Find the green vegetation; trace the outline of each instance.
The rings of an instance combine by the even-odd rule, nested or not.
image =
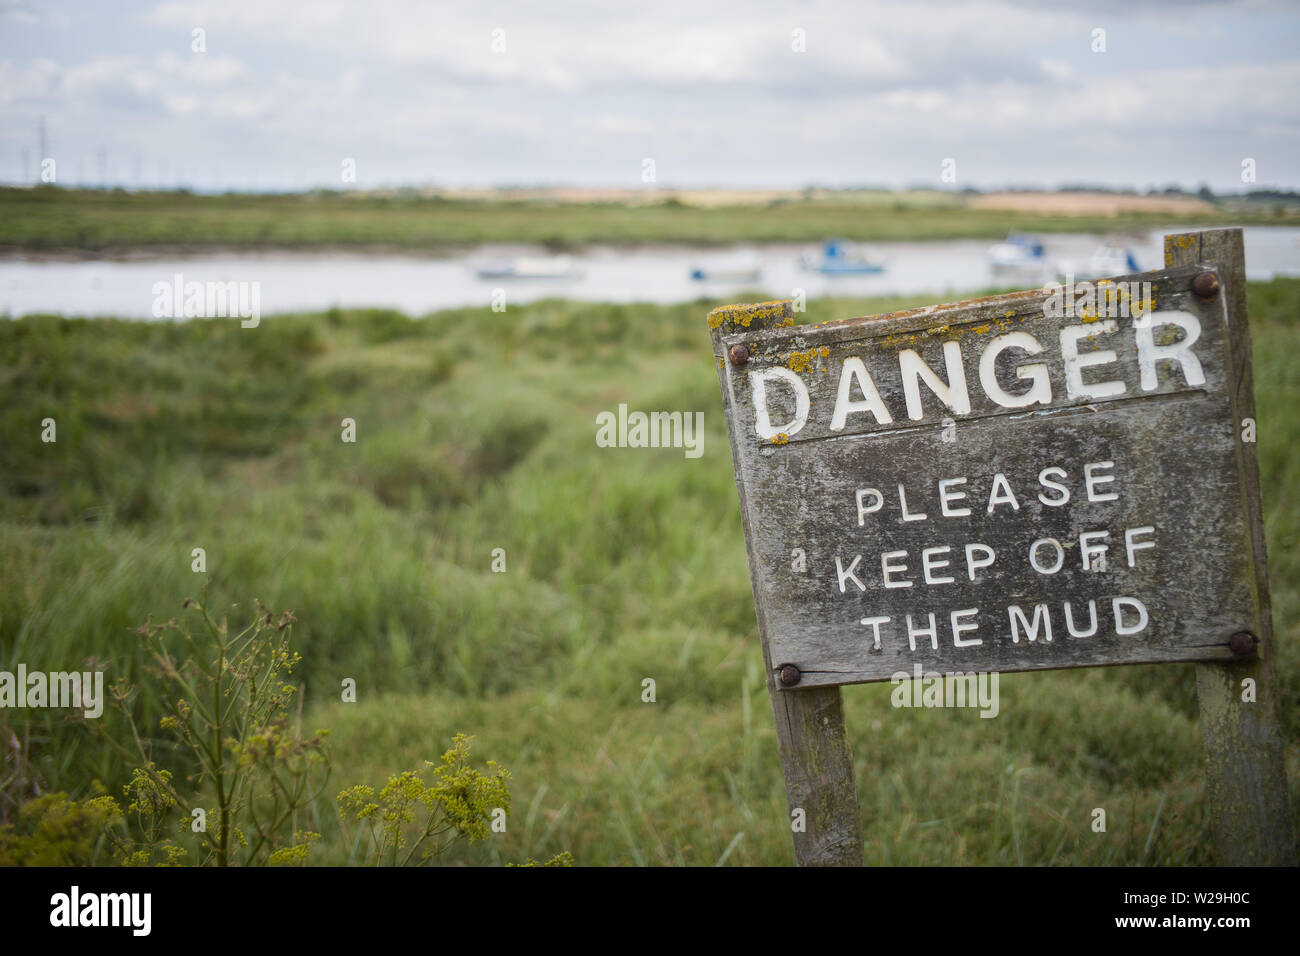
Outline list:
[[[421,771],[407,771],[392,775],[376,797],[373,787],[360,784],[338,794],[340,817],[355,820],[370,838],[361,849],[360,858],[374,865],[402,865],[426,863],[439,857],[455,839],[463,838],[474,844],[491,834],[494,815],[501,826],[507,822],[510,805],[508,786],[509,772],[489,760],[487,776],[470,766],[468,737],[457,734],[451,749],[444,753],[439,764],[425,760],[425,772],[432,771],[433,785],[426,784]]]
[[[511,773],[508,832],[448,848],[443,861],[489,863],[551,858],[568,849],[578,864],[788,864],[793,856],[771,715],[762,678],[739,512],[704,316],[714,302],[661,307],[545,302],[500,312],[467,308],[416,319],[374,310],[266,318],[255,331],[230,320],[151,323],[29,317],[0,325],[0,668],[72,669],[91,656],[141,690],[131,701],[137,726],[157,728],[167,708],[139,623],[170,620],[208,579],[212,616],[248,621],[253,599],[292,611],[306,728],[329,727],[333,785],[304,828],[322,834],[309,859],[343,864],[352,854],[358,827],[339,821],[334,790],[359,781],[378,782],[443,752],[462,730]],[[1162,666],[1004,676],[999,719],[982,721],[973,711],[892,710],[887,684],[845,690],[870,863],[1005,864],[1210,863],[1191,668]],[[1300,364],[1300,279],[1251,284],[1261,456],[1290,767],[1299,769],[1300,679]],[[9,796],[34,787],[80,799],[121,793],[132,777],[122,757],[60,711],[0,711],[0,823],[17,817]],[[595,415],[622,402],[639,409],[705,410],[704,457],[687,460],[680,449],[600,449],[594,444]],[[55,801],[40,817],[73,842],[108,811]],[[920,298],[811,302],[808,322],[922,304]],[[108,708],[102,730],[128,741],[125,721]],[[1090,832],[1091,808],[1107,807],[1109,833]],[[57,443],[41,443],[41,420],[56,419]],[[657,703],[641,702],[643,678],[656,679]],[[340,441],[342,419],[356,420],[356,444]],[[505,549],[507,572],[491,572],[494,548]],[[344,679],[356,680],[356,704],[340,699]],[[206,575],[191,570],[198,547],[206,550]]]
[[[36,189],[0,188],[0,250],[119,250],[168,247],[265,246],[292,248],[343,246],[435,251],[485,242],[527,242],[565,248],[588,243],[664,242],[710,244],[771,241],[813,242],[836,236],[857,240],[999,238],[1016,229],[1040,232],[1101,232],[1167,226],[1292,224],[1300,220],[1300,208],[1243,203],[1220,205],[1214,213],[1049,214],[970,208],[963,194],[866,192],[820,198],[704,209],[672,199],[639,207],[613,202],[594,203],[455,199],[323,192],[285,195],[193,195],[185,192],[137,193],[41,187]]]
[[[153,665],[146,669],[162,697],[161,739],[135,722],[135,687],[120,678],[110,692],[131,738],[124,744],[95,719],[102,710],[103,688],[83,680],[83,695],[92,687],[97,701],[84,700],[88,729],[102,746],[121,755],[132,777],[124,787],[125,808],[108,794],[71,801],[63,791],[37,796],[42,783],[26,763],[25,747],[18,745],[2,790],[15,822],[0,821],[0,865],[96,865],[110,860],[127,866],[230,865],[302,866],[321,833],[297,828],[299,821],[319,828],[329,773],[326,729],[303,736],[300,708],[291,726],[288,709],[300,690],[287,680],[301,658],[291,648],[292,613],[273,614],[257,601],[248,625],[235,633],[225,616],[216,621],[208,612],[205,585],[198,600],[186,599],[184,619],[138,628]],[[486,775],[472,767],[468,736],[459,733],[437,763],[424,761],[424,770],[394,773],[378,794],[364,783],[338,792],[338,818],[360,824],[347,861],[395,866],[433,863],[461,839],[473,844],[504,830],[511,804],[508,771],[489,760]],[[565,851],[542,865],[530,859],[523,866],[569,866],[573,857]],[[154,763],[163,754],[182,767],[181,775]],[[18,740],[6,727],[6,739]]]
[[[304,860],[319,834],[293,825],[317,808],[329,769],[323,730],[303,736],[300,720],[290,725],[289,706],[298,693],[289,676],[301,658],[289,648],[292,613],[275,614],[258,603],[244,629],[233,630],[224,616],[216,620],[207,612],[205,587],[198,600],[185,599],[184,625],[174,617],[164,624],[147,623],[137,629],[151,662],[146,671],[154,691],[160,691],[164,715],[157,724],[163,740],[153,739],[153,726],[135,724],[132,701],[135,690],[124,678],[115,683],[111,694],[131,732],[124,745],[98,721],[88,722],[101,744],[119,752],[132,772],[127,811],[138,830],[119,842],[120,853],[130,865],[147,865],[156,861],[209,861],[216,865],[277,863]],[[167,752],[186,765],[182,778],[154,762]]]

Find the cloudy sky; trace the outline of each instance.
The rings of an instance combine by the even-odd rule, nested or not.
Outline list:
[[[1300,5],[1289,3],[1101,2],[769,2],[746,0],[626,2],[444,3],[414,0],[244,0],[149,2],[0,0],[0,181],[29,181],[36,176],[42,116],[59,181],[254,189],[341,186],[344,159],[355,160],[357,186],[416,185],[469,186],[561,184],[639,187],[649,157],[659,186],[939,185],[944,159],[955,160],[956,186],[1056,185],[1083,182],[1142,188],[1172,184],[1240,190],[1243,159],[1254,159],[1258,186],[1300,187]]]

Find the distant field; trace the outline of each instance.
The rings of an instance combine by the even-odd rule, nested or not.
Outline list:
[[[507,834],[455,852],[450,860],[500,863],[572,850],[579,864],[790,864],[793,859],[780,766],[763,677],[738,506],[705,318],[711,302],[665,307],[545,302],[499,313],[470,308],[417,319],[379,311],[265,318],[255,331],[228,320],[152,323],[31,318],[0,323],[0,667],[69,668],[92,653],[147,687],[135,626],[172,617],[203,580],[190,569],[192,547],[206,548],[214,606],[262,601],[295,611],[308,708],[304,726],[331,728],[336,762],[329,793],[438,757],[457,730],[475,735],[475,758],[496,758],[512,771],[515,806]],[[981,720],[973,711],[892,710],[888,685],[849,687],[844,693],[870,864],[1209,864],[1193,670],[1181,665],[1007,675],[998,720]],[[1263,488],[1292,785],[1300,763],[1300,397],[1300,279],[1250,284]],[[28,737],[45,787],[87,794],[96,779],[120,795],[123,768],[56,715],[0,710],[0,718]],[[704,411],[704,454],[596,447],[594,416],[623,402],[632,408]],[[924,304],[927,298],[809,302],[808,322]],[[328,798],[310,821],[325,835],[313,858],[338,863],[348,852]],[[1107,807],[1109,832],[1090,832],[1091,808]],[[357,680],[358,704],[339,702],[341,678]],[[40,442],[40,421],[57,419],[58,443]],[[339,441],[343,417],[356,419],[357,444]],[[642,678],[656,679],[658,702],[641,703]],[[507,573],[490,572],[493,548],[506,550]],[[143,725],[157,726],[147,694]]]
[[[723,193],[703,193],[657,201],[612,201],[579,201],[582,194],[557,193],[557,198],[488,199],[333,193],[222,196],[85,190],[0,188],[0,250],[121,252],[139,249],[231,247],[371,247],[433,252],[485,242],[538,243],[561,249],[592,243],[663,242],[697,244],[776,241],[809,242],[835,237],[859,240],[998,238],[1013,230],[1041,232],[1108,232],[1159,227],[1300,223],[1300,209],[1293,207],[1215,206],[1194,198],[1101,198],[1067,194],[1044,198],[1012,193],[973,197],[939,192],[814,194],[809,198],[769,195],[760,203]]]

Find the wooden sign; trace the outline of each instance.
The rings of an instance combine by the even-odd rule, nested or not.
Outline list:
[[[1256,470],[1242,263],[1178,256],[1178,242],[1201,249],[1201,236],[1233,237],[1240,258],[1239,230],[1178,237],[1162,271],[810,326],[797,324],[790,302],[724,307],[709,315],[742,510],[757,614],[792,800],[821,800],[822,849],[802,862],[840,862],[860,856],[855,794],[837,693],[815,698],[818,688],[931,673],[964,674],[1155,662],[1258,662],[1271,633]]]
[[[1229,379],[1224,301],[1214,272],[1192,265],[1104,283],[1087,293],[1018,293],[955,306],[825,324],[729,330],[719,337],[726,400],[750,530],[750,556],[774,662],[798,668],[801,686],[883,680],[919,666],[926,672],[1008,671],[1158,661],[1228,659],[1232,635],[1254,631],[1252,573]],[[737,346],[748,354],[739,365],[727,354]]]

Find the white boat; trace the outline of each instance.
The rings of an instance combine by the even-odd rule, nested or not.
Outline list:
[[[581,274],[569,256],[541,257],[533,257],[521,256],[514,259],[483,265],[476,268],[477,277],[488,279],[511,278],[520,279],[562,279],[579,277]]]
[[[1013,233],[1003,242],[990,247],[987,253],[988,262],[995,273],[1020,272],[1035,270],[1045,270],[1048,264],[1043,243],[1035,237]]]
[[[1109,241],[1098,248],[1082,269],[1078,273],[1078,278],[1087,280],[1122,275],[1131,275],[1141,272],[1136,256],[1130,248],[1117,242]]]

